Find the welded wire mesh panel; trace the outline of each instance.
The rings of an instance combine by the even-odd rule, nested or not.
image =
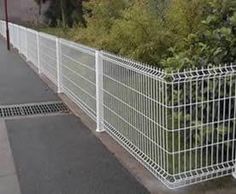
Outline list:
[[[107,131],[113,136],[157,177],[170,188],[176,188],[214,178],[231,174],[234,169],[235,162],[236,92],[236,67],[234,66],[209,69],[172,74],[163,73],[153,68],[148,68],[133,62],[105,53],[103,53],[104,83],[104,121]]]
[[[13,24],[9,23],[9,34],[11,38],[10,39],[10,43],[13,45],[15,41],[15,29]]]
[[[27,46],[27,50],[28,56],[27,56],[29,61],[30,61],[36,66],[37,66],[38,60],[38,54],[37,37],[37,32],[33,30],[29,30],[28,28],[27,33],[27,42],[26,40]]]
[[[17,48],[18,37],[17,34],[17,26],[15,24],[9,23],[9,28],[10,38],[10,42],[14,48]]]
[[[3,30],[4,32],[3,23],[1,20],[0,22],[0,33],[3,37]]]
[[[168,93],[169,96],[168,101],[168,136],[171,141],[171,145],[167,151],[171,153],[169,173],[173,175],[174,186],[186,185],[201,181],[231,174],[235,164],[235,146],[236,94],[236,66],[230,66],[228,67],[210,68],[197,71],[193,71],[178,73],[172,75],[172,81],[167,85],[171,88]]]
[[[166,113],[167,86],[163,79],[164,73],[154,68],[149,67],[124,59],[105,53],[103,53],[104,95],[104,123],[107,131],[121,143],[132,154],[148,168],[152,172],[164,182],[168,179],[169,158],[168,149],[168,134],[166,129],[167,121]]]
[[[10,42],[12,45],[14,37],[11,36],[13,36],[14,32],[13,26],[10,22],[9,24],[8,22],[9,32],[10,37],[13,37],[10,39]]]
[[[18,30],[17,25],[13,24],[9,24],[12,26],[9,28],[12,28],[12,33],[13,31],[12,36],[12,44],[14,48],[17,48],[18,42]]]
[[[5,37],[6,32],[5,23],[4,21],[0,21],[0,32],[3,37]]]
[[[18,29],[19,45],[19,52],[25,56],[27,55],[27,32],[26,28],[25,28],[21,26],[20,25]]]
[[[62,79],[63,91],[75,101],[82,108],[94,119],[96,118],[96,86],[95,63],[95,50],[84,46],[67,41],[61,39],[61,53],[62,75]]]
[[[19,49],[18,47],[19,45],[18,28],[18,25],[17,25],[10,23],[9,24],[9,28],[10,42],[12,45],[12,47]]]
[[[57,82],[57,58],[56,41],[56,37],[47,34],[41,33],[40,32],[39,39],[39,47],[40,53],[39,51],[40,57],[40,66],[42,73],[44,73],[52,82],[56,84]]]

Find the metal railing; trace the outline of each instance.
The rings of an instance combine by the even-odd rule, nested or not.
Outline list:
[[[216,67],[172,73],[168,73],[162,70],[94,49],[46,34],[25,28],[14,24],[10,24],[11,42],[26,59],[34,64],[39,73],[45,74],[58,88],[58,92],[63,92],[83,109],[97,124],[97,131],[105,131],[113,137],[151,172],[169,188],[176,188],[231,174],[235,172],[236,108],[236,65]],[[0,33],[5,37],[5,23],[0,21]]]

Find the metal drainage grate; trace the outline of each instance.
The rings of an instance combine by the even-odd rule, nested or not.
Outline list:
[[[26,116],[35,115],[55,113],[68,113],[69,111],[69,110],[66,105],[62,102],[45,102],[47,103],[42,103],[26,104],[14,105],[0,106],[0,116],[1,118],[12,117]]]

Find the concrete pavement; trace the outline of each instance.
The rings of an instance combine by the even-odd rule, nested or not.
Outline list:
[[[20,194],[20,189],[14,164],[11,149],[8,140],[7,130],[5,124],[4,120],[0,119],[0,194]]]
[[[148,193],[146,189],[137,182],[128,172],[99,141],[87,128],[79,119],[72,115],[66,116],[54,116],[7,121],[6,124],[9,131],[9,137],[16,165],[22,192],[24,194],[40,193],[45,194],[143,194]]]
[[[12,51],[11,53],[7,51],[4,43],[2,38],[0,38],[0,105],[12,104],[33,103],[38,102],[53,101],[58,100],[57,96],[38,76],[32,69],[27,66],[23,59],[16,53]]]

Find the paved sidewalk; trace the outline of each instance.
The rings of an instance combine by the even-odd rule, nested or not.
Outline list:
[[[7,131],[4,120],[2,119],[0,119],[0,194],[20,194],[20,190],[19,185],[17,178],[16,172],[13,160],[12,155],[11,149],[8,140]]]
[[[7,127],[9,131],[9,137],[16,165],[22,192],[24,194],[40,193],[45,194],[143,194],[148,193],[119,163],[94,136],[80,120],[74,116],[70,115],[66,116],[57,116],[18,120],[7,121]]]
[[[46,115],[38,117],[6,119],[1,121],[3,126],[5,126],[5,136],[0,134],[0,194],[19,194],[21,189],[21,194],[144,194],[149,193],[119,162],[78,118],[70,114],[66,115]],[[0,105],[5,105],[56,101],[60,99],[57,96],[19,56],[15,53],[6,51],[4,41],[0,37]],[[11,150],[12,148],[13,158],[11,156]],[[1,152],[2,146],[5,151]],[[3,154],[8,153],[8,156]]]
[[[49,88],[38,76],[24,61],[18,54],[12,51],[8,52],[5,47],[5,44],[2,38],[0,36],[0,105],[6,104],[10,104],[33,103],[38,102],[53,101],[58,100],[57,95],[52,92]]]

